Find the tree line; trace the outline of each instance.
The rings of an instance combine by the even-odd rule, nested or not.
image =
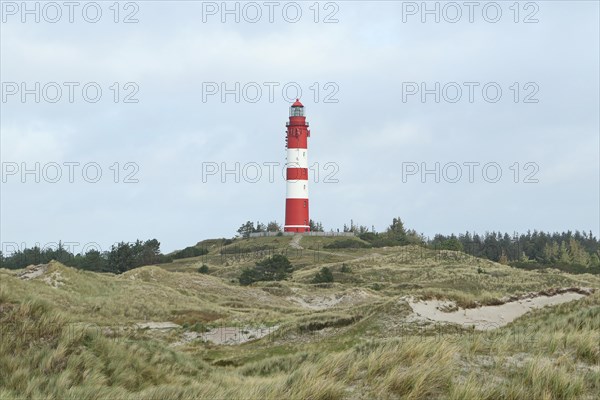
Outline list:
[[[477,257],[481,257],[506,264],[529,263],[533,262],[543,265],[579,265],[585,267],[600,267],[600,244],[597,238],[590,232],[570,231],[549,233],[535,230],[522,234],[512,234],[497,232],[487,232],[483,235],[468,232],[457,235],[435,235],[433,239],[427,242],[430,247],[443,249],[458,250]]]
[[[191,246],[168,255],[161,254],[160,243],[157,239],[151,239],[144,241],[138,239],[134,242],[120,242],[112,245],[110,251],[102,252],[96,249],[91,249],[84,253],[74,254],[66,249],[60,241],[56,247],[42,247],[36,246],[17,251],[9,256],[4,256],[0,251],[0,268],[19,269],[31,265],[43,264],[55,260],[74,268],[98,272],[122,273],[135,268],[146,265],[169,263],[175,259],[199,256],[209,253],[207,249]]]
[[[266,224],[264,224],[259,221],[257,221],[255,225],[253,221],[247,221],[238,228],[237,233],[243,238],[249,238],[251,233],[272,232],[282,232],[283,230],[280,224],[279,225],[276,221],[272,221]],[[323,232],[323,226],[320,222],[316,222],[310,218],[309,223],[310,230],[314,232]]]
[[[600,243],[591,231],[571,231],[550,233],[535,230],[522,234],[511,234],[492,231],[481,234],[468,232],[456,235],[435,234],[433,238],[428,238],[412,229],[406,229],[400,217],[395,217],[390,225],[382,232],[376,232],[374,226],[368,227],[364,225],[355,224],[353,220],[343,225],[342,232],[353,232],[367,244],[350,239],[340,239],[324,247],[331,248],[372,247],[397,246],[412,244],[421,245],[433,249],[462,251],[470,255],[520,267],[543,266],[579,266],[583,268],[600,267]],[[255,226],[249,221],[237,231],[244,237],[244,233],[268,231],[280,231],[281,227],[274,221],[265,226],[259,223]],[[322,223],[310,220],[311,231],[324,231]]]
[[[351,220],[350,225],[344,225],[344,232],[354,232],[363,242],[350,239],[340,239],[324,247],[331,248],[400,246],[414,244],[436,249],[461,251],[473,256],[523,268],[554,267],[575,272],[585,272],[591,267],[600,268],[600,243],[591,231],[573,231],[548,233],[535,230],[522,234],[512,234],[497,232],[487,232],[483,235],[469,232],[457,235],[436,234],[432,239],[428,238],[412,229],[406,229],[400,217],[395,217],[384,232],[375,232],[373,226],[370,230],[365,226],[357,225]],[[150,239],[145,241],[121,242],[112,245],[110,251],[89,250],[83,254],[72,254],[59,241],[58,246],[43,248],[36,246],[17,251],[6,257],[0,250],[0,268],[19,269],[32,264],[41,264],[56,260],[68,266],[90,271],[120,273],[145,265],[169,263],[176,259],[200,256],[209,253],[206,248],[191,246],[166,255],[160,251],[160,242],[156,239]],[[265,224],[248,221],[237,230],[243,238],[254,232],[281,232],[281,227],[275,220]],[[310,220],[312,231],[322,231],[323,227],[321,223]]]

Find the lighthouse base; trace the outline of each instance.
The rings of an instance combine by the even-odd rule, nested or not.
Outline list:
[[[287,198],[286,201],[286,215],[284,227],[284,232],[310,232],[309,219],[309,214],[308,199]]]
[[[304,232],[310,232],[310,226],[284,226],[284,232],[295,232],[299,233]]]

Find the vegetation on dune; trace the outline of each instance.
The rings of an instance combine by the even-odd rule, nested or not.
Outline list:
[[[225,255],[233,255],[242,254],[240,255],[251,253],[268,251],[272,252],[274,250],[273,246],[267,244],[247,246],[241,246],[237,243],[230,246],[224,247],[220,249],[220,254]]]
[[[476,257],[482,257],[494,261],[526,268],[527,263],[533,264],[532,268],[551,267],[580,269],[590,267],[594,270],[600,269],[600,244],[591,232],[576,232],[549,233],[534,231],[518,235],[503,234],[499,232],[488,232],[484,235],[474,234],[467,232],[458,236],[452,235],[447,236],[438,234],[428,242],[428,246],[435,249],[459,250]]]
[[[170,260],[194,257],[205,255],[209,252],[206,248],[202,247],[194,246],[190,246],[175,252],[169,255]]]
[[[285,255],[276,254],[255,263],[254,268],[245,268],[240,276],[239,281],[241,285],[248,285],[254,282],[261,281],[279,281],[287,278],[293,270],[293,267],[289,260]]]
[[[353,248],[368,248],[372,245],[357,240],[351,239],[339,239],[323,246],[324,249],[332,249]]]
[[[599,308],[600,299],[597,294],[578,304],[564,304],[556,310],[545,309],[511,326],[494,332],[438,334],[425,333],[373,339],[364,336],[364,331],[352,331],[358,322],[351,318],[346,321],[331,314],[315,315],[301,323],[308,331],[336,326],[347,327],[346,335],[358,342],[339,348],[340,340],[316,339],[312,342],[279,347],[275,344],[239,346],[230,350],[209,349],[198,353],[169,348],[159,340],[125,336],[108,337],[96,330],[71,324],[48,304],[38,301],[17,302],[3,291],[0,296],[0,320],[5,332],[0,339],[0,398],[107,399],[219,398],[314,399],[370,398],[453,399],[543,398],[558,399],[592,398],[598,389],[599,373],[594,366],[598,361],[598,353],[584,351],[598,340],[598,318],[592,318]],[[232,355],[237,361],[230,363],[214,361],[230,359]]]
[[[36,246],[17,251],[9,257],[4,257],[0,252],[0,268],[17,269],[30,265],[43,264],[55,260],[69,266],[90,271],[120,273],[142,266],[169,262],[177,258],[189,257],[206,254],[205,250],[196,248],[192,246],[168,256],[163,255],[160,250],[160,244],[156,238],[144,241],[138,240],[132,243],[120,242],[112,245],[110,251],[102,253],[93,247],[84,254],[72,254],[60,241],[54,246],[49,246],[42,248]]]
[[[247,221],[239,227],[237,231],[238,235],[244,238],[249,238],[251,234],[256,233],[271,232],[273,233],[282,232],[282,228],[280,224],[275,221],[271,221],[265,225],[258,220],[255,225],[253,221]],[[309,223],[310,230],[314,232],[323,232],[323,226],[320,222],[316,222],[310,218]]]
[[[263,224],[257,220],[256,226],[253,221],[248,221],[243,224],[238,228],[237,232],[241,237],[246,238],[250,237],[250,234],[254,233],[269,232],[278,232],[282,231],[281,227],[276,221],[272,221],[266,224],[267,225]]]
[[[331,271],[328,267],[322,267],[320,271],[316,274],[312,281],[314,283],[330,283],[334,281],[334,277]]]
[[[522,269],[455,250],[462,242],[460,237],[441,239],[440,245],[410,244],[409,235],[398,218],[388,231],[372,236],[364,231],[361,237],[302,237],[300,248],[281,255],[289,246],[290,236],[206,241],[191,247],[207,250],[206,254],[174,259],[171,263],[135,268],[116,275],[83,271],[52,262],[27,270],[0,269],[0,399],[92,399],[201,399],[208,398],[323,399],[370,398],[393,399],[594,399],[600,388],[600,291],[576,301],[532,311],[504,327],[482,332],[454,324],[433,324],[413,319],[407,298],[453,300],[459,308],[499,304],[504,299],[555,288],[588,287],[600,289],[600,277],[589,273],[594,267],[586,266],[587,272],[572,275],[553,268],[530,270]],[[254,335],[263,328],[270,334],[244,343],[227,345],[212,342],[202,335]],[[369,247],[325,246],[343,240],[367,243]],[[384,238],[405,244],[379,247],[373,244]],[[169,330],[137,325],[172,324]],[[225,250],[235,248],[248,251],[247,257]],[[272,248],[267,257],[255,248]]]
[[[209,267],[205,264],[204,264],[198,268],[198,272],[204,274],[208,274],[209,272]]]
[[[417,245],[438,251],[449,250],[462,252],[478,258],[482,258],[528,270],[554,268],[571,273],[587,273],[600,274],[600,244],[592,232],[572,231],[549,233],[535,231],[520,235],[495,232],[487,232],[483,235],[468,232],[457,235],[436,234],[431,240],[411,229],[406,229],[400,217],[395,217],[384,232],[376,232],[373,226],[370,231],[366,226],[354,224],[352,219],[349,226],[344,223],[343,232],[354,233],[356,237],[332,238],[328,239],[306,237],[307,248],[314,250],[328,249],[332,250],[343,249],[378,248],[412,245]],[[220,256],[231,255],[238,257],[252,256],[259,252],[261,258],[285,251],[290,240],[289,236],[264,237],[264,241],[248,240],[250,234],[264,232],[281,233],[281,227],[275,220],[266,224],[248,221],[237,230],[241,238],[224,239],[210,239],[166,255],[160,252],[160,243],[155,239],[115,243],[108,252],[92,248],[83,253],[76,254],[59,242],[54,246],[19,249],[9,255],[0,253],[0,267],[14,269],[56,260],[66,265],[90,271],[120,273],[143,265],[168,264],[178,260],[218,253]],[[324,231],[322,223],[310,220],[311,231],[318,232]]]

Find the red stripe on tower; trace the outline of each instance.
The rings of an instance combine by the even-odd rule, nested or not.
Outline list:
[[[286,146],[287,150],[287,162],[286,185],[287,189],[286,200],[286,208],[284,232],[306,232],[310,231],[309,223],[308,184],[308,159],[307,138],[310,137],[310,133],[304,112],[304,106],[297,98],[290,108],[289,122],[286,124],[287,128]]]
[[[295,168],[290,165],[288,165],[286,171],[287,175],[286,180],[308,180],[308,168]]]

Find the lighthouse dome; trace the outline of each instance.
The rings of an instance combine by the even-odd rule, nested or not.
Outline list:
[[[304,107],[302,103],[298,100],[300,99],[296,99],[296,100],[292,105],[292,107]]]

